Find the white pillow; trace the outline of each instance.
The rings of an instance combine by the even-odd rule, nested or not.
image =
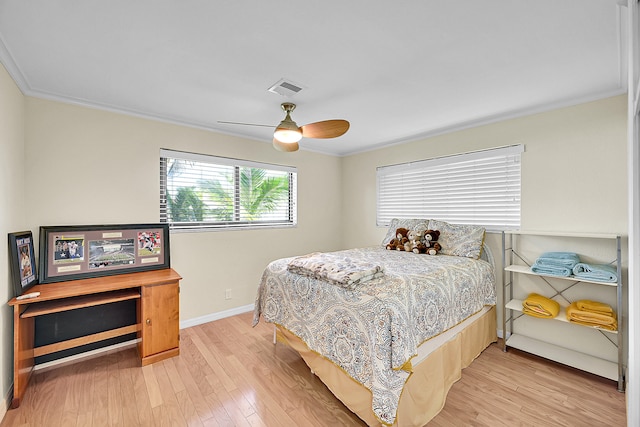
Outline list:
[[[485,234],[485,228],[480,226],[452,224],[443,221],[433,220],[429,220],[429,229],[441,231],[438,241],[442,248],[440,253],[447,255],[466,257],[475,259],[479,259]]]

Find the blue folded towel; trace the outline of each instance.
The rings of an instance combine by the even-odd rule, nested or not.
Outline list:
[[[572,268],[560,266],[549,266],[539,265],[535,262],[531,269],[532,271],[538,274],[541,274],[557,276],[562,276],[566,277],[571,276],[573,271]]]
[[[567,277],[573,275],[573,267],[580,262],[579,256],[575,253],[571,252],[546,252],[540,255],[531,268],[532,271],[538,274],[542,274]]]
[[[539,256],[535,263],[539,266],[547,266],[556,267],[558,266],[567,267],[571,269],[578,263],[580,262],[579,256],[575,253],[571,252],[546,252]]]
[[[617,274],[617,268],[611,265],[597,264],[577,263],[572,270],[574,275],[579,278],[598,281],[609,282],[617,282],[618,279]]]

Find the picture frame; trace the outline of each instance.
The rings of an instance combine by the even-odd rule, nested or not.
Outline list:
[[[33,236],[31,231],[21,231],[23,232],[8,233],[9,247],[10,267],[12,280],[14,288],[14,293],[16,297],[22,295],[35,285],[38,284],[38,277],[36,265],[34,244],[33,243]]]
[[[72,280],[170,268],[170,256],[169,225],[165,223],[151,223],[147,224],[126,224],[104,225],[40,226],[39,259],[40,283],[44,284]]]

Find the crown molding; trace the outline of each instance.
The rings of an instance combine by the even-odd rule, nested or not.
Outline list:
[[[2,63],[7,71],[14,81],[23,95],[27,95],[31,92],[30,87],[24,75],[19,68],[13,59],[13,57],[7,47],[1,34],[0,35],[0,63]]]

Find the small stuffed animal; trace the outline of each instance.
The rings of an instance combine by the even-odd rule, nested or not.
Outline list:
[[[405,228],[399,228],[397,231],[396,238],[398,239],[398,243],[396,247],[396,250],[400,251],[404,251],[404,246],[405,244],[408,240],[408,234],[409,230]]]
[[[396,250],[400,242],[397,238],[394,237],[386,246],[386,249],[389,250]]]
[[[429,248],[428,248],[424,242],[424,240],[422,240],[413,248],[413,252],[417,254],[422,254],[426,253]]]
[[[419,231],[415,230],[410,230],[407,235],[407,237],[408,241],[404,244],[404,250],[408,252],[412,252],[415,247],[420,243],[423,237],[423,233]]]
[[[419,252],[415,253],[425,253],[429,255],[436,255],[441,249],[441,245],[437,241],[441,233],[437,230],[426,230],[424,234],[424,238],[423,242],[424,244],[424,248],[419,248]]]
[[[395,238],[394,238],[386,245],[386,249],[389,250],[395,250],[397,246],[398,242],[399,241]]]
[[[426,230],[424,234],[425,246],[430,247],[432,242],[436,242],[440,236],[440,232],[437,230]]]
[[[436,255],[441,249],[441,245],[437,242],[432,242],[431,245],[431,247],[427,248],[425,253],[429,255]]]
[[[396,236],[386,245],[386,249],[391,250],[404,250],[404,244],[407,240],[408,229],[404,228],[397,228],[396,231]]]
[[[407,238],[407,237],[409,230],[401,227],[396,230],[396,238],[400,240],[404,239],[402,238]]]

